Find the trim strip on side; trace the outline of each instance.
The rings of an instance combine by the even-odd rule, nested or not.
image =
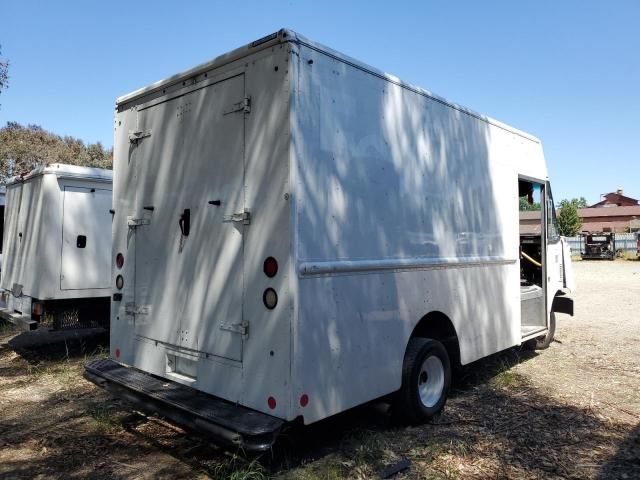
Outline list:
[[[371,273],[398,270],[419,270],[449,268],[462,268],[475,266],[516,264],[516,259],[493,256],[485,256],[483,257],[441,258],[409,258],[362,260],[341,260],[306,262],[300,262],[298,266],[298,274],[302,277],[331,274],[358,273]]]

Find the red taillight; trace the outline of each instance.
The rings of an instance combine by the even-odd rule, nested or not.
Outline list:
[[[264,260],[263,270],[266,276],[270,278],[274,277],[277,274],[278,270],[278,265],[277,260],[273,257],[269,257]]]
[[[40,316],[42,315],[44,311],[44,307],[42,303],[38,302],[34,302],[33,304],[32,302],[32,314],[37,315],[35,316]]]
[[[118,253],[116,256],[116,265],[118,269],[121,269],[123,267],[124,263],[124,256],[122,253]]]
[[[309,398],[307,394],[303,394],[300,398],[300,404],[302,407],[306,407],[307,406],[309,402]]]
[[[118,348],[115,349],[115,354],[116,358],[119,358],[120,356],[120,349]]]
[[[270,409],[275,409],[277,404],[276,401],[276,399],[274,397],[270,396],[269,398],[268,396],[267,402]]]

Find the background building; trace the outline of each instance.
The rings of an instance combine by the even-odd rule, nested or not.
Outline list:
[[[578,209],[578,213],[583,223],[582,231],[596,232],[607,231],[621,233],[640,231],[640,205],[636,199],[624,195],[622,188],[614,192],[602,195],[603,200],[589,207]],[[540,227],[540,211],[520,211],[521,233],[539,233]]]
[[[624,195],[622,187],[615,192],[613,192],[601,195],[604,199],[588,208],[612,207],[631,206],[638,206],[638,200]]]
[[[638,219],[640,219],[640,205],[637,199],[624,195],[623,189],[621,188],[613,192],[602,195],[602,200],[588,208],[579,209],[578,212],[583,222],[583,226],[582,230],[591,232],[606,231],[621,233],[632,231],[636,226]]]

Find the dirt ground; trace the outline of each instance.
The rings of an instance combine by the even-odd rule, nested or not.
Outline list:
[[[71,478],[132,479],[181,478],[226,478],[254,480],[272,477],[296,479],[379,478],[386,469],[408,459],[409,467],[392,478],[505,478],[640,479],[640,262],[575,262],[578,287],[575,318],[559,314],[556,340],[548,350],[534,353],[513,349],[463,368],[444,413],[428,425],[407,428],[393,423],[380,404],[358,408],[306,429],[286,431],[274,451],[256,458],[227,449],[157,418],[142,416],[82,378],[83,365],[90,359],[106,355],[108,337],[91,331],[81,335],[18,332],[5,324],[0,326],[0,478],[32,479]]]

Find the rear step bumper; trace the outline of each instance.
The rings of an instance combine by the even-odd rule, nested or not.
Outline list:
[[[253,451],[268,450],[273,444],[284,423],[281,419],[234,404],[172,381],[152,376],[136,369],[123,366],[109,359],[104,359],[91,362],[85,368],[85,378],[123,398],[142,410],[151,413],[156,413],[186,427],[220,439],[232,445]]]

